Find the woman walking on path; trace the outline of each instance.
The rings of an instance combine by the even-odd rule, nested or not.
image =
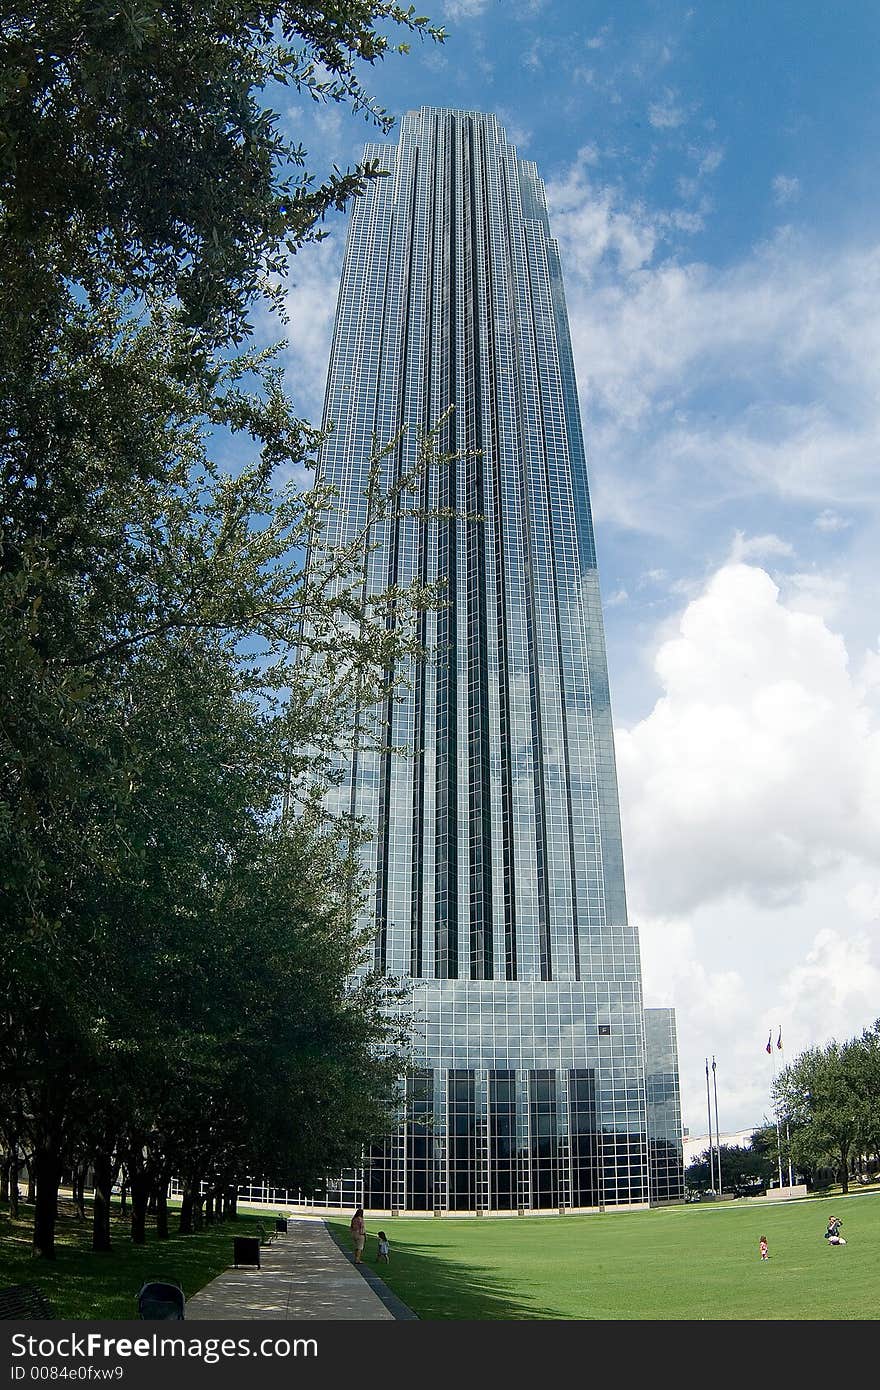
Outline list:
[[[350,1229],[352,1233],[355,1254],[354,1259],[355,1264],[361,1263],[365,1244],[365,1226],[363,1208],[358,1207],[350,1223]]]

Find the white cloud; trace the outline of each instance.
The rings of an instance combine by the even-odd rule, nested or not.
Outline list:
[[[829,622],[836,617],[848,596],[848,586],[845,579],[826,572],[794,572],[784,577],[784,595],[787,606],[793,611],[812,613]]]
[[[854,884],[846,896],[846,902],[853,915],[859,922],[876,926],[880,925],[880,878],[870,881],[860,881]],[[878,999],[878,1012],[880,1012],[880,999]]]
[[[800,183],[797,177],[789,176],[780,173],[773,178],[772,185],[774,200],[778,206],[783,206],[797,199],[800,193]]]
[[[568,260],[580,276],[589,281],[604,259],[614,256],[624,276],[644,266],[652,259],[656,240],[656,230],[637,207],[629,209],[617,207],[615,191],[607,187],[591,188],[585,167],[593,160],[593,151],[588,149],[563,182],[548,185],[548,193],[554,209],[553,226],[555,235],[565,242]]]
[[[833,257],[820,257],[809,243],[789,233],[755,248],[744,260],[723,270],[659,255],[669,217],[622,201],[612,188],[592,189],[581,163],[564,179],[549,186],[554,227],[562,247],[574,348],[595,458],[602,460],[608,491],[598,484],[597,514],[662,532],[678,489],[710,492],[715,500],[763,494],[810,500],[825,508],[819,528],[833,529],[840,507],[877,503],[880,444],[880,247],[846,248]],[[624,510],[620,496],[632,499]]]
[[[861,932],[848,936],[829,926],[818,933],[804,961],[793,967],[784,982],[781,993],[783,1010],[797,1032],[822,1043],[834,1038],[843,1039],[860,1030],[858,1019],[867,1027],[880,1013],[880,955],[877,938]]]
[[[667,577],[667,573],[665,569],[661,568],[656,568],[643,572],[640,576],[638,582],[639,587],[641,588],[662,583]]]
[[[444,0],[444,13],[452,20],[460,20],[476,17],[483,13],[487,7],[489,0]]]
[[[332,236],[294,257],[291,266],[290,287],[284,299],[290,322],[287,326],[287,346],[284,353],[287,386],[300,413],[314,423],[320,423],[341,269],[343,245],[341,236]]]
[[[792,545],[772,533],[749,538],[741,531],[736,531],[731,549],[730,558],[732,563],[775,556],[790,557],[795,554]]]
[[[513,112],[500,107],[496,114],[506,134],[508,141],[520,150],[526,149],[532,140],[532,131],[521,122]]]
[[[698,1130],[705,1114],[703,1055],[718,1054],[722,1129],[757,1124],[769,1111],[770,1060],[762,1052],[769,1028],[783,1027],[785,1051],[773,1057],[781,1065],[809,1045],[855,1034],[880,1014],[880,714],[867,704],[867,684],[851,675],[845,645],[821,616],[798,609],[796,597],[785,599],[763,569],[731,563],[713,575],[684,611],[654,657],[661,692],[649,716],[616,736],[631,918],[640,924],[646,1003],[676,1006],[685,1123]],[[880,680],[880,654],[870,655]]]
[[[706,1054],[718,1056],[719,1108],[722,1131],[758,1124],[771,1111],[769,1093],[773,1065],[782,1067],[807,1046],[857,1033],[878,1015],[877,974],[880,963],[880,937],[875,920],[866,932],[870,885],[849,867],[809,886],[796,906],[759,908],[741,897],[668,918],[640,919],[646,1004],[676,1004],[684,1123],[695,1133],[705,1131],[705,1084],[703,1061]],[[774,1045],[772,1060],[763,1050],[772,1028]],[[777,1028],[782,1027],[784,1051],[776,1051]],[[862,896],[852,904],[860,885]]]
[[[657,129],[674,129],[683,124],[686,119],[686,114],[677,102],[678,94],[674,91],[667,88],[662,99],[650,104],[648,113],[650,124]]]
[[[825,532],[836,532],[848,528],[851,524],[850,520],[842,517],[831,508],[826,508],[813,520],[813,525],[818,529]]]
[[[715,172],[720,166],[724,157],[724,151],[722,147],[718,146],[713,146],[703,153],[700,158],[698,168],[700,175],[706,175]]]
[[[606,24],[601,27],[597,33],[586,40],[586,48],[593,50],[599,50],[604,48],[608,37],[611,31],[611,24]]]
[[[681,616],[678,634],[661,644],[653,664],[663,692],[648,717],[616,737],[622,808],[631,894],[638,913],[673,915],[737,893],[765,906],[796,900],[806,883],[853,855],[880,865],[880,736],[859,688],[850,676],[844,644],[819,616],[785,605],[769,575],[754,566],[731,564],[717,572]]]

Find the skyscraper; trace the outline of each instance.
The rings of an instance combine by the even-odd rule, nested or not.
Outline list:
[[[354,203],[339,297],[324,415],[335,427],[322,449],[318,474],[338,491],[325,539],[342,544],[363,525],[368,462],[374,439],[386,442],[408,427],[384,462],[388,482],[416,463],[419,436],[453,407],[440,440],[457,461],[425,472],[412,513],[381,524],[367,564],[367,589],[445,579],[447,605],[424,616],[421,636],[433,659],[408,669],[408,689],[371,719],[387,723],[387,743],[409,755],[363,746],[341,760],[336,807],[365,819],[374,833],[366,854],[374,892],[369,908],[378,968],[412,980],[416,1067],[406,1082],[406,1121],[345,1195],[381,1209],[486,1210],[581,1207],[648,1202],[650,1193],[645,1038],[637,929],[628,925],[607,670],[585,458],[561,268],[537,167],[519,158],[494,116],[425,108],[403,118],[398,146],[368,145],[364,153],[390,172]]]

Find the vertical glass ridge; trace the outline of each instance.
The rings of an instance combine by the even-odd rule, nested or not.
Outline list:
[[[325,536],[332,545],[352,538],[364,525],[368,465],[374,442],[401,441],[383,462],[385,484],[416,465],[420,437],[452,407],[437,443],[456,458],[429,470],[419,486],[422,514],[383,521],[365,565],[365,592],[444,579],[447,603],[421,618],[420,634],[433,659],[407,668],[400,697],[361,717],[362,741],[355,754],[341,757],[332,802],[374,828],[364,861],[375,887],[370,910],[377,969],[414,979],[419,1122],[433,1103],[431,1138],[419,1137],[419,1183],[406,1170],[412,1126],[369,1169],[359,1191],[394,1191],[396,1200],[455,1207],[573,1206],[649,1200],[644,1036],[637,931],[628,924],[607,669],[587,471],[561,266],[536,165],[521,159],[492,115],[425,108],[402,119],[398,146],[368,145],[363,154],[389,171],[353,202],[326,393],[325,425],[334,425],[319,457],[319,477],[338,491]]]

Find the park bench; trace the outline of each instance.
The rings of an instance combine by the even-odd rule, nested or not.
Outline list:
[[[0,1320],[50,1320],[55,1318],[54,1310],[46,1297],[38,1287],[27,1285],[16,1285],[0,1290]]]

